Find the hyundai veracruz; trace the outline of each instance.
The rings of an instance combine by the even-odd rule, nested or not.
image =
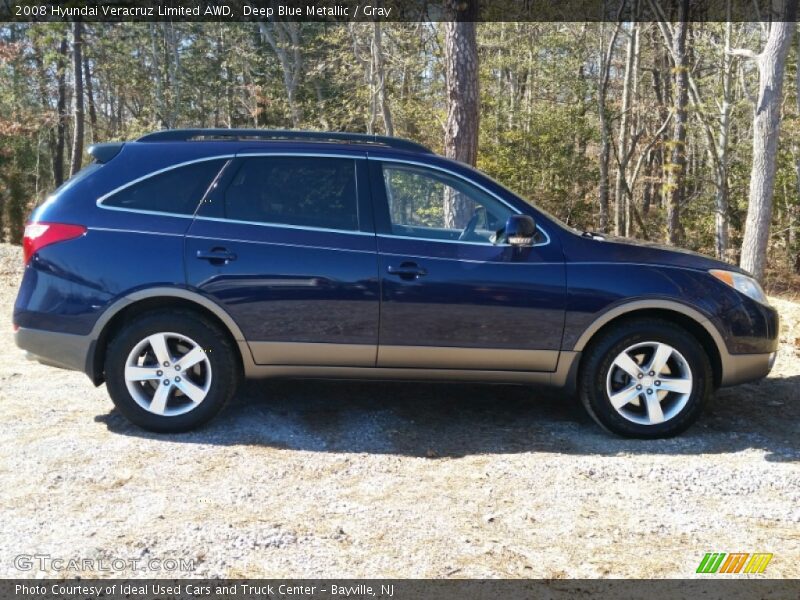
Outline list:
[[[676,435],[695,421],[715,388],[760,379],[770,372],[778,344],[778,317],[757,282],[739,268],[686,251],[574,231],[479,172],[404,139],[355,134],[284,131],[194,129],[156,132],[132,142],[100,144],[90,148],[95,161],[50,196],[33,214],[24,234],[25,269],[13,316],[17,345],[42,363],[85,372],[96,386],[104,382],[117,409],[137,426],[160,432],[182,432],[207,422],[222,409],[243,377],[359,378],[474,381],[553,385],[578,394],[589,414],[604,428],[622,436],[650,438]]]

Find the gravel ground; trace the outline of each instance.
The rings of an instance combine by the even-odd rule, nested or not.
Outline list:
[[[202,431],[180,435],[153,435],[130,426],[114,411],[103,387],[94,389],[85,376],[26,362],[14,343],[9,326],[0,329],[0,577],[76,575],[75,571],[52,568],[18,571],[13,558],[20,554],[46,554],[59,559],[102,558],[106,560],[182,559],[194,561],[194,569],[160,572],[127,569],[119,573],[84,571],[81,575],[253,577],[691,577],[704,552],[773,552],[766,577],[800,578],[800,349],[800,304],[774,298],[783,318],[782,344],[776,368],[766,381],[721,391],[706,416],[681,438],[663,441],[626,441],[604,434],[571,402],[551,392],[508,386],[324,382],[265,382],[248,384],[227,411]],[[21,270],[19,250],[3,244],[0,248],[0,307],[9,316]]]

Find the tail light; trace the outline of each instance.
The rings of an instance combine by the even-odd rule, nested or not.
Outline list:
[[[52,244],[73,239],[82,235],[86,232],[86,227],[79,225],[42,222],[34,222],[26,225],[24,233],[23,244],[23,248],[24,264],[27,265],[34,254],[40,250]]]

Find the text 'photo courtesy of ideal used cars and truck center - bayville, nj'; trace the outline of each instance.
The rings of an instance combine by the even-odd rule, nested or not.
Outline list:
[[[796,0],[574,0],[534,3],[499,0],[269,2],[155,1],[2,2],[0,10],[0,295],[9,322],[0,349],[0,596],[12,598],[575,598],[797,598],[800,593],[800,37]]]

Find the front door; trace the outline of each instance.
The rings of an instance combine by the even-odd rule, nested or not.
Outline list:
[[[378,247],[382,297],[378,359],[378,367],[544,371],[555,371],[563,332],[565,309],[565,264],[556,240],[551,240],[545,231],[537,231],[537,243],[528,249],[493,243],[493,237],[516,210],[486,189],[456,173],[415,164],[369,160],[378,234]]]
[[[257,364],[272,365],[376,366],[379,301],[375,241],[364,156],[261,155],[241,155],[229,164],[199,210],[186,237],[185,247],[188,283],[223,306],[242,330]]]

